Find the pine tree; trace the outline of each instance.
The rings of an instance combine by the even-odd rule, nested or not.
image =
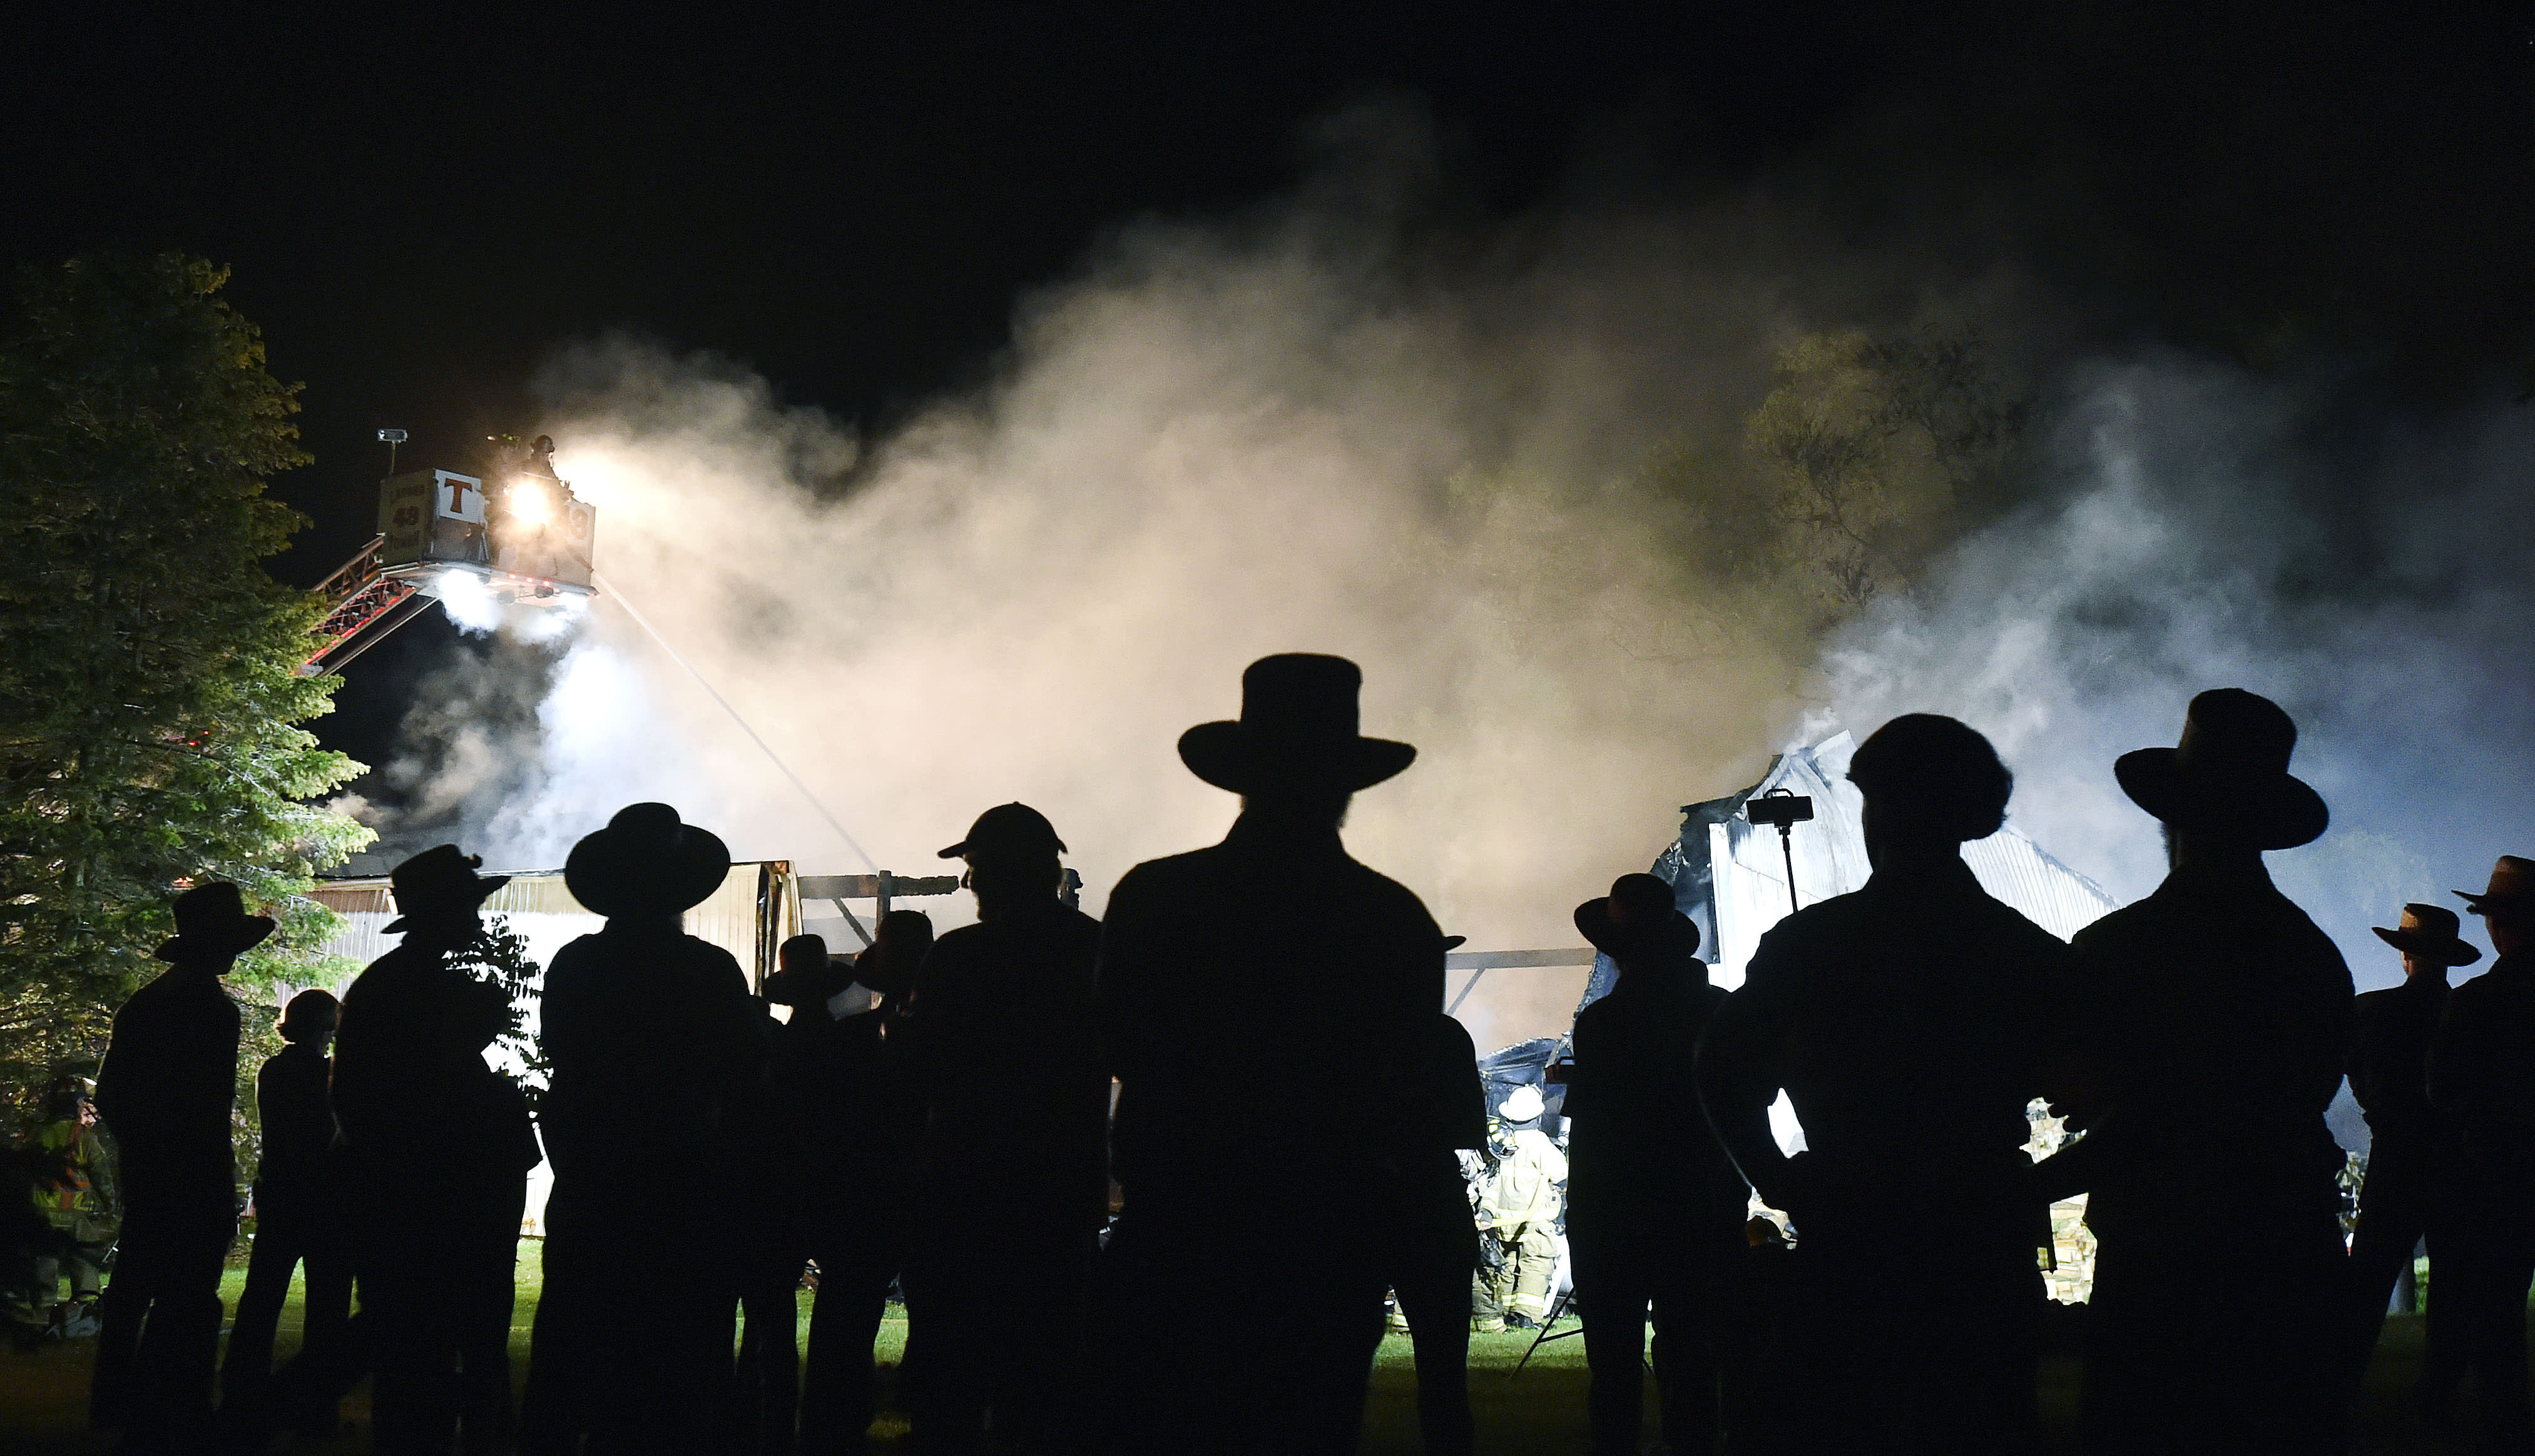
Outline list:
[[[308,462],[291,420],[298,391],[268,373],[260,332],[218,296],[226,271],[181,254],[113,254],[21,273],[18,313],[0,338],[0,1086],[27,1086],[61,1064],[93,1062],[113,1008],[157,967],[150,952],[170,930],[170,892],[192,880],[230,879],[281,925],[232,983],[248,993],[278,975],[316,981],[303,957],[337,921],[305,895],[312,875],[369,841],[369,830],[312,801],[362,770],[296,725],[331,709],[332,681],[294,675],[321,608],[311,593],[278,583],[262,566],[305,520],[265,494],[268,476]]]

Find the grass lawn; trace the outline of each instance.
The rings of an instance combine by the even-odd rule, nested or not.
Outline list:
[[[1510,1456],[1564,1456],[1584,1451],[1584,1375],[1581,1339],[1554,1340],[1517,1376],[1513,1371],[1534,1336],[1529,1332],[1471,1336],[1471,1395],[1482,1451]],[[85,1429],[84,1405],[93,1341],[34,1350],[0,1349],[0,1450],[19,1456],[105,1452],[112,1443]],[[2428,1441],[2418,1432],[2403,1398],[2419,1365],[2421,1343],[2418,1318],[2392,1317],[2371,1374],[2358,1448],[2367,1453],[2433,1452],[2466,1449]],[[1385,1339],[1375,1370],[1363,1449],[1369,1453],[1418,1452],[1410,1346],[1405,1336]],[[2049,1361],[2042,1380],[2045,1410],[2058,1449],[2071,1450],[2077,1373],[2072,1360]],[[540,1244],[524,1242],[512,1339],[515,1379],[525,1368],[530,1318],[541,1284]],[[332,1443],[279,1448],[349,1455],[368,1451],[366,1387],[347,1401],[348,1429]],[[302,1328],[296,1286],[281,1318],[277,1351],[285,1356],[296,1349]],[[893,1366],[903,1347],[903,1312],[894,1307],[880,1334],[881,1359]],[[232,1310],[244,1274],[234,1267],[224,1279],[222,1297]],[[887,1421],[874,1431],[884,1448],[904,1432],[903,1423]],[[809,1296],[800,1298],[802,1333],[806,1340]]]

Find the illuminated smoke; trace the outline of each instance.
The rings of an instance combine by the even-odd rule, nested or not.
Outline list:
[[[1365,666],[1364,729],[1419,745],[1418,764],[1357,800],[1348,838],[1359,857],[1416,888],[1446,927],[1483,948],[1577,944],[1568,910],[1661,850],[1684,803],[1729,791],[1759,772],[1793,717],[1788,637],[1772,603],[1684,570],[1678,545],[1696,521],[1638,472],[1657,443],[1695,436],[1730,452],[1767,372],[1781,309],[1675,232],[1589,234],[1536,264],[1488,265],[1437,279],[1306,216],[1262,236],[1152,226],[1118,239],[1082,279],[1029,300],[996,383],[863,443],[815,410],[784,407],[745,370],[610,340],[571,350],[547,374],[558,468],[598,511],[598,567],[729,699],[890,870],[926,874],[981,808],[1021,798],[1054,818],[1098,905],[1129,865],[1218,839],[1237,806],[1177,763],[1174,741],[1191,723],[1236,714],[1241,668],[1272,650],[1331,650]],[[846,849],[694,685],[602,597],[538,709],[533,774],[482,805],[468,844],[503,866],[547,865],[624,802],[658,797],[725,835],[740,856],[786,857],[817,873],[859,870]],[[1562,1025],[1581,972],[1495,974],[1468,1009],[1483,1042]]]
[[[2235,683],[2278,696],[2307,727],[2298,764],[2336,804],[2336,835],[2274,864],[2362,964],[2367,917],[2472,882],[2526,821],[2523,526],[2497,561],[2485,530],[2528,444],[2516,415],[2389,455],[2366,494],[2383,536],[2365,564],[2325,536],[2298,397],[2202,365],[2079,363],[2053,374],[2070,408],[2022,513],[1960,543],[1910,596],[1891,596],[1822,647],[1783,577],[1738,578],[1710,563],[1706,499],[1642,468],[1661,450],[1741,471],[1742,421],[1771,387],[1773,348],[1799,331],[1907,325],[1945,283],[1908,261],[1836,255],[1749,208],[1664,216],[1548,217],[1448,248],[1421,248],[1330,202],[1339,185],[1236,227],[1138,225],[1110,240],[1080,278],[1027,299],[994,381],[868,441],[729,363],[607,339],[566,351],[544,377],[561,472],[599,510],[597,563],[892,871],[924,874],[979,809],[1021,798],[1052,816],[1087,881],[1089,910],[1132,863],[1217,839],[1236,806],[1181,768],[1172,746],[1184,727],[1236,712],[1241,667],[1270,650],[1340,651],[1365,665],[1364,729],[1418,744],[1418,764],[1357,800],[1348,842],[1481,948],[1575,944],[1569,907],[1652,860],[1688,803],[1744,787],[1787,741],[1918,708],[1956,713],[1994,736],[2018,773],[2017,820],[2051,851],[2131,895],[2155,882],[2155,828],[2110,789],[2112,756],[2172,737],[2192,691]],[[514,638],[562,620],[513,607],[479,667],[517,680],[425,690],[404,786],[465,821],[467,845],[501,867],[546,866],[627,801],[666,799],[749,857],[783,857],[816,874],[861,866],[686,676],[603,599],[558,660]],[[1484,1046],[1562,1027],[1580,976],[1500,971],[1463,1011]],[[1976,293],[1996,334],[2013,329],[2006,288]],[[967,917],[965,897],[925,905],[946,925]]]
[[[483,577],[464,571],[445,571],[433,577],[434,589],[451,621],[469,636],[486,637],[498,633],[525,642],[545,643],[563,640],[580,625],[587,609],[587,599],[566,592],[536,603],[524,603],[500,592]]]
[[[2067,478],[2015,519],[1961,543],[1928,591],[1883,602],[1827,651],[1835,702],[1850,722],[1871,723],[1917,708],[1954,712],[1988,731],[2018,774],[2013,819],[2043,845],[2128,899],[2152,890],[2165,869],[2157,825],[2119,792],[2110,765],[2123,751],[2175,741],[2189,697],[2210,686],[2243,686],[2278,699],[2302,726],[2294,766],[2332,806],[2333,829],[2314,846],[2268,856],[2275,880],[2334,936],[2364,989],[2400,980],[2396,956],[2368,933],[2414,899],[2457,906],[2451,887],[2479,888],[2495,855],[2535,841],[2535,580],[2520,504],[2535,444],[2535,414],[2497,400],[2433,421],[2372,421],[2326,385],[2258,381],[2208,363],[2166,358],[2071,370],[2071,407],[2054,455]]]

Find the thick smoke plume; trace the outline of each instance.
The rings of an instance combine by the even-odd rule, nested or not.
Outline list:
[[[1825,656],[1840,717],[1864,725],[1915,708],[1949,711],[1985,729],[2018,772],[2014,821],[2126,900],[2151,891],[2164,870],[2157,826],[2119,792],[2110,765],[2122,751],[2174,741],[2190,696],[2211,686],[2242,686],[2278,699],[2302,725],[2294,768],[2330,802],[2333,828],[2314,846],[2269,856],[2275,880],[2336,937],[2363,989],[2399,980],[2397,958],[2366,930],[2392,923],[2406,900],[2461,907],[2451,888],[2480,888],[2496,854],[2524,850],[2535,819],[2534,543],[2523,511],[2535,442],[2535,411],[2499,399],[2441,418],[2400,422],[2361,409],[2329,384],[2263,381],[2203,361],[2164,358],[2072,366],[2044,494],[2017,516],[1960,542],[1923,592],[1887,598],[1838,636]]]
[[[846,447],[818,420],[773,409],[759,387],[618,346],[572,360],[578,390],[553,422],[571,474],[601,510],[605,574],[746,716],[887,867],[915,873],[982,808],[1018,797],[1051,814],[1097,895],[1133,862],[1217,838],[1235,806],[1176,762],[1174,740],[1192,722],[1236,714],[1241,667],[1271,650],[1339,651],[1366,667],[1365,729],[1420,745],[1416,768],[1359,799],[1349,836],[1359,855],[1419,888],[1444,924],[1483,945],[1571,943],[1564,908],[1659,849],[1678,806],[1758,770],[1787,712],[1785,666],[1766,652],[1703,642],[1700,625],[1740,610],[1681,578],[1621,480],[1592,478],[1593,418],[1618,401],[1543,357],[1525,382],[1453,369],[1458,341],[1440,321],[1358,310],[1322,274],[1268,260],[1228,261],[1199,273],[1085,287],[1033,320],[1010,380],[989,400],[946,408],[879,446],[846,494],[824,499],[817,486]],[[544,863],[628,797],[657,795],[723,828],[738,852],[859,870],[842,844],[657,650],[602,606],[543,711],[548,776],[538,797],[488,825],[506,860]]]
[[[1824,249],[1759,209],[1550,217],[1443,245],[1407,226],[1390,186],[1345,182],[1234,226],[1138,225],[1106,242],[1080,277],[1028,300],[992,383],[868,440],[734,365],[612,338],[570,349],[545,377],[558,466],[599,510],[599,571],[747,718],[886,869],[919,875],[983,807],[1020,798],[1052,816],[1089,885],[1089,910],[1130,864],[1218,838],[1236,807],[1176,762],[1183,728],[1237,712],[1241,667],[1272,650],[1338,651],[1365,666],[1364,730],[1419,745],[1417,765],[1358,799],[1348,840],[1480,948],[1575,944],[1567,909],[1661,850],[1683,805],[1751,783],[1777,747],[1831,720],[1864,732],[1898,710],[1950,711],[1992,734],[2020,775],[2015,819],[2049,848],[2130,897],[2157,879],[2155,829],[2110,787],[2115,753],[2172,739],[2193,691],[2234,683],[2277,696],[2308,728],[2299,762],[2337,807],[2334,836],[2277,865],[2359,962],[2369,918],[2466,882],[2527,823],[2524,529],[2497,556],[2480,523],[2522,488],[2527,422],[2508,412],[2319,450],[2313,398],[2204,363],[2048,359],[2046,310],[1997,278],[1934,278],[1903,263]],[[662,798],[753,857],[826,874],[866,868],[660,647],[604,595],[564,644],[502,640],[474,660],[537,691],[533,727],[489,742],[477,699],[522,724],[518,689],[449,684],[412,723],[408,783],[498,866],[547,866],[625,802]],[[1800,339],[1969,320],[2037,384],[2034,447],[1982,510],[1929,516],[1910,561],[1864,609],[1830,589],[1752,433]],[[1484,1045],[1563,1027],[1580,975],[1502,972],[1465,1011]],[[2357,503],[2371,523],[2356,541],[2325,530]]]

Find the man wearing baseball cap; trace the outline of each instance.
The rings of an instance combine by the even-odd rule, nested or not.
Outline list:
[[[2462,1139],[2454,1254],[2442,1263],[2433,1304],[2443,1302],[2457,1361],[2475,1375],[2483,1449],[2523,1449],[2530,1437],[2524,1309],[2535,1275],[2535,958],[2525,954],[2530,929],[2535,929],[2535,860],[2502,855],[2482,892],[2456,891],[2482,919],[2497,956],[2490,970],[2449,992],[2429,1060],[2431,1103],[2453,1121]]]
[[[1064,1439],[1063,1394],[1080,1375],[1076,1337],[1107,1204],[1106,1131],[1107,1078],[1098,1065],[1092,985],[1100,924],[1062,901],[1064,844],[1045,816],[1021,803],[989,808],[942,858],[963,860],[980,920],[936,940],[917,975],[905,1021],[915,1095],[926,1108],[907,1273],[911,1341],[921,1350],[927,1375],[916,1395],[915,1433],[929,1451],[975,1450],[989,1409],[1001,1438],[1025,1450],[1052,1449]]]

